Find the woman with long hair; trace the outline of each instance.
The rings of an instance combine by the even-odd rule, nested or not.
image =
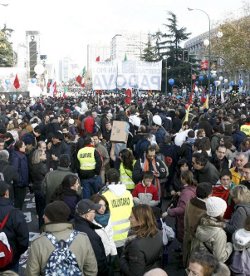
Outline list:
[[[161,267],[161,258],[163,246],[162,237],[162,233],[157,228],[156,220],[151,207],[144,204],[133,206],[130,218],[130,222],[131,230],[129,234],[125,244],[123,253],[120,259],[120,268],[122,275],[129,276],[142,276],[146,272],[153,268]]]
[[[45,206],[45,197],[44,193],[42,189],[42,184],[45,176],[48,171],[46,164],[46,152],[43,150],[37,149],[33,152],[31,160],[31,165],[30,167],[31,171],[30,173],[32,181],[32,189],[34,193],[35,197],[36,211],[38,216],[39,228],[40,229],[43,223],[43,218]]]
[[[68,206],[70,208],[71,212],[69,219],[73,219],[74,217],[75,212],[75,208],[77,204],[81,199],[81,197],[79,194],[80,185],[80,181],[78,177],[75,175],[70,174],[65,176],[60,186],[57,188],[52,196],[51,201],[52,202],[56,200],[60,200],[65,202]]]

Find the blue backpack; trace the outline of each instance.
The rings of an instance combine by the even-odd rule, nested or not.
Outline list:
[[[72,275],[77,276],[82,276],[83,274],[80,269],[76,259],[76,257],[69,248],[76,235],[80,232],[74,231],[70,234],[69,239],[65,241],[63,240],[57,241],[55,237],[50,233],[46,233],[46,235],[45,235],[51,242],[54,245],[55,249],[50,255],[44,270],[44,275],[47,276],[55,276],[59,275],[64,276],[68,276]]]

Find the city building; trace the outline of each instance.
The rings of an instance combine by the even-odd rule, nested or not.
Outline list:
[[[148,41],[148,34],[142,33],[143,32],[135,33],[122,32],[113,36],[111,43],[111,60],[125,60],[123,59],[132,60],[140,60],[144,50]]]

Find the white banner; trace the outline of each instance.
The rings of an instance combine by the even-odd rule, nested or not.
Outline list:
[[[153,62],[131,61],[124,61],[116,64],[109,62],[96,63],[96,65],[93,69],[93,90],[108,90],[118,88],[136,88],[142,90],[161,90],[161,80],[162,66],[162,62]]]
[[[112,62],[96,62],[92,69],[92,88],[95,90],[111,90],[116,89],[117,73],[117,64]]]

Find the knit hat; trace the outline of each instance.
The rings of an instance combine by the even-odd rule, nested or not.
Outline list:
[[[197,185],[196,194],[196,196],[201,199],[204,199],[208,197],[212,192],[212,184],[208,182],[202,182]]]
[[[71,211],[67,204],[62,201],[55,201],[47,205],[44,211],[45,216],[53,223],[67,222]]]
[[[96,204],[92,201],[88,199],[83,199],[79,201],[76,207],[76,212],[81,215],[85,214],[91,211],[92,210],[96,210],[96,211],[100,209],[101,207],[101,205],[100,204]]]
[[[206,202],[207,215],[213,217],[217,217],[221,215],[226,212],[227,207],[227,203],[222,199],[221,198],[212,196],[207,199]]]

